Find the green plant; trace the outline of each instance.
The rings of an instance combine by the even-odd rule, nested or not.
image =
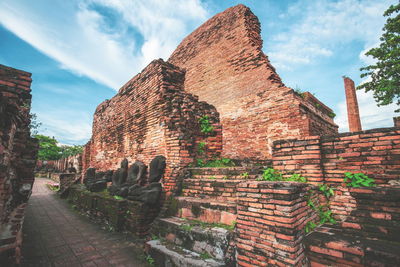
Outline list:
[[[200,258],[203,259],[203,260],[212,258],[210,254],[208,252],[204,252],[200,254]]]
[[[262,177],[256,179],[259,181],[282,181],[283,179],[282,174],[280,173],[276,170],[272,168],[268,168],[263,171]]]
[[[357,173],[345,172],[344,174],[345,176],[344,181],[348,187],[371,187],[375,186],[374,181],[375,183],[375,180],[362,173]]]
[[[249,173],[247,172],[242,173],[241,175],[244,179],[248,179],[249,177]]]
[[[152,240],[159,240],[160,239],[158,235],[152,234],[151,237]]]
[[[334,112],[330,112],[328,115],[329,117],[333,119],[334,117],[335,119],[336,115]]]
[[[116,196],[113,196],[114,199],[119,200],[123,200],[124,198],[120,196],[114,195]]]
[[[318,190],[322,192],[327,199],[328,199],[332,196],[334,195],[334,190],[327,185],[325,184],[321,185],[318,185]]]
[[[316,103],[315,106],[316,108],[320,108],[322,106],[318,103]]]
[[[295,174],[293,174],[289,177],[285,179],[287,181],[302,182],[304,183],[307,182],[307,179],[299,174],[293,173]]]
[[[325,206],[320,206],[318,210],[319,217],[320,219],[319,223],[321,224],[328,223],[335,224],[336,222],[337,221],[333,218],[332,211],[326,208],[328,207]]]
[[[308,221],[305,227],[305,232],[308,233],[314,230],[317,226],[313,221]]]
[[[209,133],[213,132],[214,129],[209,120],[209,118],[206,114],[199,119],[200,127],[201,132],[206,134]]]
[[[196,159],[196,167],[205,167],[205,163],[203,159]]]
[[[187,232],[191,231],[193,227],[192,225],[188,224],[182,224],[180,227],[181,229]]]
[[[215,176],[212,176],[208,177],[208,179],[216,179],[216,177]]]
[[[198,143],[197,147],[197,151],[200,155],[205,153],[206,142],[205,144],[205,142],[201,142],[199,143]]]
[[[153,265],[154,265],[155,261],[152,257],[151,255],[147,255],[145,259],[146,260],[148,264]]]
[[[400,3],[397,1],[392,1],[397,3],[391,6],[384,12],[383,16],[387,17],[387,21],[383,28],[383,33],[380,39],[381,42],[378,47],[372,48],[364,55],[374,57],[373,64],[361,68],[360,71],[362,71],[361,78],[368,78],[366,82],[360,84],[356,89],[363,89],[367,92],[372,90],[376,103],[380,106],[388,105],[396,101],[397,107],[400,107],[400,84],[399,66],[400,44]],[[394,111],[396,112],[400,112],[400,108],[399,108]]]

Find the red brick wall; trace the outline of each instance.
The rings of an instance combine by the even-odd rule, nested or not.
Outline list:
[[[197,97],[187,93],[183,89],[183,84],[185,77],[185,72],[169,63],[165,63],[161,60],[155,60],[146,67],[141,73],[137,75],[121,88],[116,96],[100,104],[97,108],[94,116],[92,137],[85,149],[83,155],[83,168],[93,167],[103,171],[111,169],[117,169],[123,158],[127,158],[131,163],[137,159],[148,165],[153,158],[158,155],[164,155],[167,159],[167,167],[163,182],[168,192],[175,189],[176,178],[180,170],[192,162],[196,157],[196,143],[203,140],[207,145],[207,153],[211,156],[219,156],[222,148],[222,137],[218,114],[214,107],[204,102],[199,102]],[[200,132],[199,119],[206,114],[214,128],[213,133],[205,134]]]
[[[199,98],[215,106],[220,114],[223,127],[224,144],[223,155],[232,158],[244,158],[263,159],[271,157],[271,151],[272,141],[285,138],[322,134],[332,134],[337,133],[337,127],[329,116],[332,111],[309,94],[297,95],[292,89],[285,87],[280,78],[266,56],[262,51],[262,42],[260,34],[260,25],[256,16],[246,7],[242,5],[237,5],[213,17],[184,39],[170,57],[169,62],[186,70],[185,90],[199,96]]]
[[[0,65],[0,238],[0,261],[6,264],[6,260],[14,260],[13,258],[7,259],[3,257],[4,253],[11,257],[16,256],[18,261],[19,249],[22,240],[21,229],[25,205],[28,199],[30,190],[34,181],[34,170],[36,162],[37,151],[38,145],[35,139],[31,138],[29,126],[30,122],[30,118],[29,114],[31,101],[31,74],[23,71]],[[27,190],[25,195],[20,193],[21,187]]]
[[[309,184],[282,182],[254,182],[245,182],[238,185],[238,213],[236,229],[237,262],[239,266],[304,266],[306,260],[302,243],[304,235],[303,229],[307,222],[316,218],[316,214],[307,205],[305,195],[311,188]]]
[[[395,180],[400,178],[400,128],[383,128],[351,133],[345,133],[333,136],[311,137],[299,139],[287,140],[283,140],[274,142],[273,162],[274,167],[284,172],[294,172],[303,174],[311,182],[322,182],[339,185],[343,182],[344,172],[363,173],[376,180],[376,184],[387,184],[391,180]]]

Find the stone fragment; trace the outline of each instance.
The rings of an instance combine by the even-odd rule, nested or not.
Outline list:
[[[151,161],[150,166],[149,184],[150,183],[159,182],[163,176],[165,171],[166,165],[166,158],[163,156],[157,156]]]

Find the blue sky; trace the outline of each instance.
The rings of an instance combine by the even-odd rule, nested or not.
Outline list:
[[[278,1],[272,0],[235,1],[187,0],[54,0],[1,0],[0,5],[0,63],[33,73],[32,96],[32,112],[36,113],[42,125],[40,133],[56,137],[62,144],[83,144],[90,138],[93,113],[99,103],[112,97],[123,84],[139,72],[153,59],[162,58],[166,60],[183,38],[215,14],[239,3],[249,6],[261,22],[264,51],[287,86],[309,91],[333,109],[337,115],[335,119],[342,132],[348,130],[342,76],[350,76],[357,84],[361,83],[359,68],[374,61],[364,56],[365,50],[378,45],[385,19],[381,14],[396,0],[317,0]],[[377,107],[370,94],[359,91],[358,96],[363,129],[392,126],[395,106]]]

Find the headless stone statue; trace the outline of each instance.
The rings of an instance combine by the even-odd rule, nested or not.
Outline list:
[[[166,158],[163,156],[157,156],[151,161],[150,166],[149,183],[159,182],[163,176],[165,171],[166,165]]]
[[[141,185],[145,184],[146,180],[145,173],[146,175],[147,166],[143,163],[139,161],[135,161],[129,169],[128,171],[127,182],[128,185],[133,185],[137,184]]]
[[[121,188],[125,183],[127,178],[128,170],[128,160],[125,158],[121,163],[120,168],[113,172],[112,179],[112,183],[111,187],[108,188],[111,195],[120,195],[121,191],[120,193]]]
[[[96,172],[96,168],[88,168],[85,176],[84,183],[87,189],[92,192],[98,192],[102,191],[107,188],[107,182],[104,177],[105,173],[106,172]]]

